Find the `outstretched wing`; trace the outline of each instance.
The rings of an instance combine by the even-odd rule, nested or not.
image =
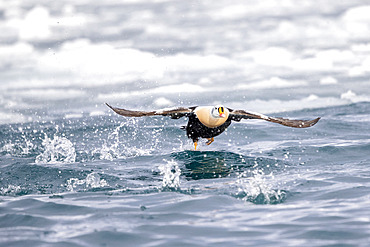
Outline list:
[[[169,116],[173,119],[177,119],[192,114],[195,107],[186,108],[184,107],[171,108],[163,109],[155,111],[133,111],[120,108],[113,107],[106,103],[106,105],[110,108],[115,112],[120,115],[128,117],[132,117],[153,116]]]
[[[310,127],[316,124],[320,119],[320,117],[313,120],[292,120],[283,118],[266,116],[262,114],[250,112],[247,112],[243,110],[232,110],[231,112],[230,110],[230,115],[231,119],[235,121],[239,121],[242,119],[259,119],[280,124],[285,126],[297,128],[305,128]]]

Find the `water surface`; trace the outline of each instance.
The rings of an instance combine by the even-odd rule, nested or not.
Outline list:
[[[0,3],[0,56],[6,59],[0,59],[0,246],[359,246],[366,247],[370,241],[370,94],[369,79],[370,32],[369,5],[363,1],[312,1],[300,4],[289,1],[231,1],[127,1],[81,2],[59,1],[54,3],[35,1]],[[187,118],[173,120],[165,117],[127,118],[114,114],[105,104],[141,110],[152,110],[175,106],[214,105],[221,103],[230,108],[254,111],[273,116],[300,119],[322,118],[313,128],[294,129],[263,121],[245,120],[233,124],[209,146],[202,141],[197,152],[180,127],[186,124]]]

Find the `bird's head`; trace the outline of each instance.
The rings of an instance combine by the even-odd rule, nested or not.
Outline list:
[[[216,105],[218,106],[213,107],[211,111],[211,113],[212,117],[217,118],[223,118],[227,117],[226,111],[228,110],[223,106],[221,105]]]

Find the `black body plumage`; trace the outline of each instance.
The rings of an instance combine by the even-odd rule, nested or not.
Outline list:
[[[230,116],[225,123],[219,126],[214,128],[210,128],[202,124],[194,113],[189,116],[188,122],[186,127],[186,131],[188,138],[192,139],[194,143],[195,142],[199,140],[199,138],[211,138],[219,135],[226,130],[229,125],[230,125],[232,120]]]

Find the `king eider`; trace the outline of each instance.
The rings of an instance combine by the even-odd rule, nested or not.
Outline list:
[[[200,138],[205,138],[208,140],[205,144],[209,145],[214,141],[214,137],[219,135],[227,129],[232,121],[241,121],[241,119],[259,119],[280,124],[285,126],[297,128],[306,128],[315,125],[320,119],[320,117],[313,120],[291,120],[283,118],[266,116],[262,114],[243,111],[245,110],[234,110],[221,105],[213,106],[205,106],[183,107],[171,108],[154,111],[134,111],[113,107],[106,103],[113,111],[120,115],[128,117],[157,116],[168,116],[174,119],[178,119],[182,117],[188,117],[187,127],[183,126],[186,131],[188,138],[192,139],[196,150],[198,142]]]

